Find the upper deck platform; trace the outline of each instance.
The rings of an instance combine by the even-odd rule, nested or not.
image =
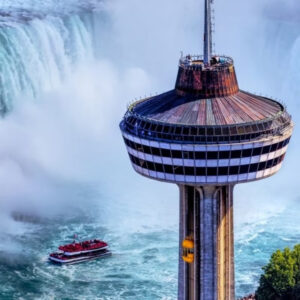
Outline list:
[[[264,136],[271,136],[280,134],[292,126],[291,117],[283,105],[276,101],[239,90],[232,59],[224,56],[213,56],[209,64],[205,64],[201,56],[188,56],[180,58],[179,69],[175,89],[162,94],[135,102],[129,108],[121,124],[121,129],[133,135],[152,140],[169,141],[176,143],[238,143],[242,141],[256,140]]]

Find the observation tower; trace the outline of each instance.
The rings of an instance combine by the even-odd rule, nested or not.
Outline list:
[[[177,184],[180,192],[180,230],[178,300],[235,300],[233,208],[233,189],[236,184],[263,179],[274,174],[281,168],[293,130],[293,124],[290,116],[282,104],[269,98],[258,96],[239,89],[233,61],[231,57],[212,55],[211,20],[211,0],[205,0],[204,52],[204,56],[194,56],[188,55],[180,59],[177,79],[175,89],[162,94],[135,102],[129,108],[120,124],[122,133],[132,165],[136,172],[151,179]]]

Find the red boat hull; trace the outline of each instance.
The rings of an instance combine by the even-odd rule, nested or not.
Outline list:
[[[74,256],[67,256],[63,254],[59,253],[54,253],[50,254],[49,259],[50,261],[54,263],[63,265],[66,264],[74,264],[97,259],[107,257],[112,255],[110,251],[108,250],[104,250],[100,251],[92,253]]]
[[[90,240],[78,243],[74,243],[65,245],[59,247],[59,250],[63,251],[66,256],[72,256],[76,255],[85,254],[107,249],[108,248],[108,244],[100,240],[94,239],[95,240]]]

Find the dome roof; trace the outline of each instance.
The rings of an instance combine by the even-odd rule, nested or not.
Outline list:
[[[279,103],[273,100],[258,96],[242,91],[240,91],[235,94],[224,97],[197,99],[179,95],[175,89],[166,93],[150,98],[138,103],[132,108],[132,112],[141,117],[155,121],[164,123],[197,126],[216,126],[241,124],[257,122],[269,120],[276,118],[285,111],[284,107]]]

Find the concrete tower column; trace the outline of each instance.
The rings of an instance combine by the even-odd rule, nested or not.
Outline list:
[[[180,185],[180,229],[179,281],[178,300],[231,300],[235,299],[234,268],[234,250],[233,227],[233,186],[194,186]],[[187,238],[194,240],[194,262],[190,264],[186,263],[182,260],[182,241]]]

